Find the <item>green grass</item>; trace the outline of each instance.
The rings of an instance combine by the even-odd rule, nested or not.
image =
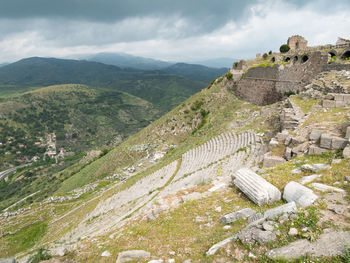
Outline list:
[[[296,105],[300,107],[304,114],[310,113],[312,106],[316,105],[320,105],[320,100],[316,99],[301,99],[303,98],[299,96],[295,96],[290,98]]]
[[[0,252],[0,257],[9,257],[13,256],[17,253],[22,252],[32,247],[38,243],[42,237],[46,234],[47,228],[47,222],[38,222],[23,228],[14,234],[8,235],[1,239]]]

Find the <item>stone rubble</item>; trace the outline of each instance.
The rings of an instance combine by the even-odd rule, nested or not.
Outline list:
[[[244,219],[252,216],[256,214],[256,211],[250,208],[246,208],[244,209],[224,215],[221,219],[221,222],[224,224],[229,224],[234,222],[241,218],[245,218]]]

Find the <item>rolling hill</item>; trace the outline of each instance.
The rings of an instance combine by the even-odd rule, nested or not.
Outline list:
[[[42,58],[35,57],[24,59],[0,68],[0,84],[5,85],[13,85],[25,87],[44,86],[63,84],[84,84],[97,87],[102,87],[126,92],[146,100],[150,102],[160,109],[163,113],[168,111],[193,94],[203,88],[208,84],[204,81],[196,81],[187,79],[171,74],[158,71],[147,71],[132,69],[124,69],[111,65],[107,65],[102,63],[76,60],[69,60],[50,58]]]

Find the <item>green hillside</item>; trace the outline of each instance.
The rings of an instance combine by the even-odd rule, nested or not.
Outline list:
[[[41,58],[36,57],[24,59],[0,68],[0,85],[12,85],[24,87],[43,86],[74,83],[79,84],[84,84],[101,88],[115,89],[126,92],[146,100],[152,103],[159,108],[163,113],[168,111],[207,85],[207,81],[199,81],[191,80],[171,74],[158,71],[147,71],[132,69],[122,69],[118,67],[95,62],[49,58]]]
[[[160,112],[150,103],[137,97],[115,90],[110,90],[72,84],[66,85],[52,86],[38,89],[14,96],[1,97],[0,108],[1,113],[0,120],[0,138],[1,142],[0,153],[2,166],[14,160],[29,159],[36,155],[40,155],[46,150],[34,144],[44,138],[46,134],[54,132],[57,140],[57,149],[64,147],[67,152],[78,152],[104,145],[118,142],[146,126],[153,120],[159,116]]]

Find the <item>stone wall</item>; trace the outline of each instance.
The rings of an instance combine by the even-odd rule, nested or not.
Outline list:
[[[323,71],[329,71],[334,70],[338,71],[345,70],[350,70],[350,64],[343,64],[337,63],[333,63],[331,64],[327,64],[323,65]]]
[[[274,103],[282,98],[281,94],[276,90],[276,81],[272,80],[242,78],[238,83],[235,92],[237,96],[254,104],[261,105],[266,105]]]
[[[327,64],[328,59],[328,55],[317,52],[309,53],[301,55],[295,54],[295,56],[290,56],[290,62],[284,65],[282,64],[277,64],[272,67],[265,67],[263,66],[250,68],[244,75],[242,79],[238,81],[235,92],[237,96],[252,103],[260,105],[265,105],[277,102],[277,101],[281,100],[285,93],[291,91],[295,92],[307,84],[318,74],[323,71],[323,67]]]

